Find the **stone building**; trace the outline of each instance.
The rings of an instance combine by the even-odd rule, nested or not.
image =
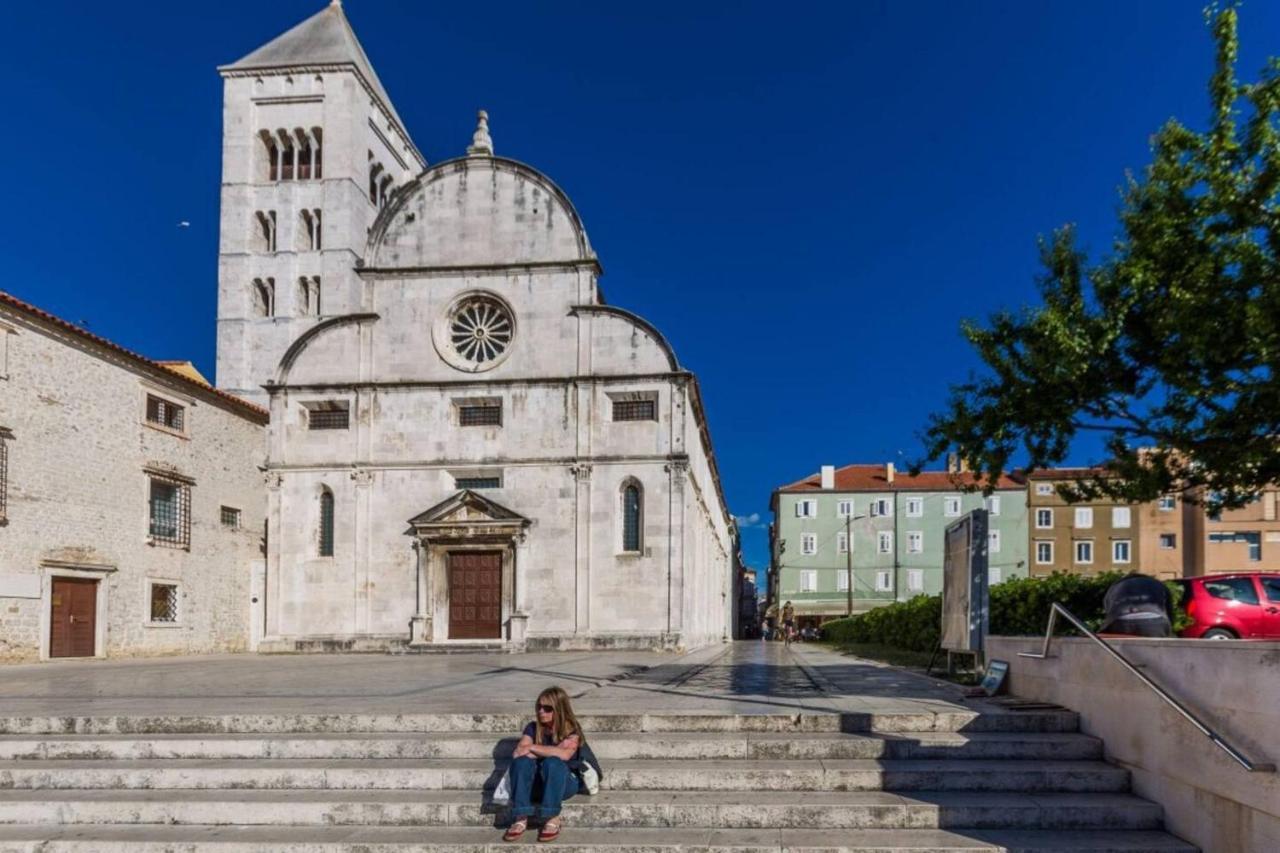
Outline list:
[[[254,565],[260,562],[264,512],[262,473],[267,411],[209,387],[188,365],[167,365],[146,359],[0,291],[0,661],[244,651],[249,646],[253,607],[248,586]]]
[[[530,166],[496,155],[484,113],[465,156],[425,166],[337,3],[221,71],[225,79],[222,245],[220,268],[218,382],[225,390],[270,403],[265,644],[267,650],[490,644],[506,648],[691,647],[727,638],[732,621],[734,530],[722,493],[697,382],[653,325],[604,301],[598,282],[602,270],[577,211],[559,186]]]

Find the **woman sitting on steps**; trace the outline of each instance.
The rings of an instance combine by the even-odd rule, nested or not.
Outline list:
[[[512,822],[503,837],[505,841],[517,841],[528,828],[529,818],[535,815],[543,821],[538,837],[538,841],[552,841],[559,835],[561,828],[561,802],[579,792],[581,783],[569,762],[577,763],[579,749],[586,741],[564,690],[556,686],[543,691],[537,698],[534,721],[527,725],[514,751],[510,772]],[[536,809],[532,803],[535,796],[540,800]]]

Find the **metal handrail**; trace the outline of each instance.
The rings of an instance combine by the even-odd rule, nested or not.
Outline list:
[[[1252,761],[1227,742],[1150,678],[1138,669],[1109,644],[1095,634],[1080,620],[1064,607],[1054,601],[1051,607],[1042,653],[1019,652],[1017,656],[1035,659],[1044,659],[1048,657],[1057,617],[1060,612],[1076,628],[1099,645],[1151,689],[1240,765],[1250,772],[1276,772],[1274,763]]]

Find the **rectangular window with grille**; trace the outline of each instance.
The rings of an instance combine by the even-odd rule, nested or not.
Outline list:
[[[241,525],[241,511],[237,508],[222,506],[220,509],[220,517],[222,526],[231,529],[239,529]]]
[[[153,395],[147,395],[146,402],[146,420],[150,423],[180,432],[184,430],[184,417],[185,407],[178,405],[167,400]]]
[[[349,408],[345,404],[309,409],[308,430],[345,430],[349,428]]]
[[[150,621],[154,623],[176,623],[178,616],[178,587],[173,584],[152,583],[150,587]]]
[[[187,548],[190,543],[190,486],[182,482],[151,475],[149,479],[149,534],[153,544],[172,547]]]
[[[500,404],[479,404],[477,405],[459,405],[459,421],[461,426],[502,426],[502,408]]]
[[[501,487],[501,477],[455,477],[455,486],[459,489],[493,489]]]
[[[656,399],[639,399],[637,400],[614,400],[612,409],[614,421],[651,421],[656,420]]]

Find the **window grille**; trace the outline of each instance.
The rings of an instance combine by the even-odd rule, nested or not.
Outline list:
[[[169,401],[149,394],[146,400],[146,421],[179,431],[184,429],[184,407],[173,403]]]
[[[178,589],[176,585],[168,584],[152,584],[150,599],[150,622],[175,623],[177,620]]]
[[[455,477],[455,486],[459,489],[492,489],[501,487],[501,482],[499,477]]]
[[[7,521],[7,442],[3,430],[0,430],[0,521]]]
[[[641,548],[641,494],[639,486],[633,484],[625,487],[623,494],[623,550],[629,552],[639,552]]]
[[[150,518],[149,533],[153,544],[183,548],[190,547],[190,488],[188,484],[151,475],[149,503]]]
[[[326,490],[320,495],[320,521],[318,551],[321,557],[331,557],[334,553],[334,497],[330,491]]]
[[[349,408],[325,408],[323,409],[313,409],[309,411],[308,426],[309,430],[345,430],[349,428]]]
[[[613,421],[633,421],[656,420],[656,401],[652,399],[643,399],[641,400],[614,400],[613,405]]]
[[[483,404],[481,405],[464,405],[459,407],[460,421],[460,426],[502,426],[502,405]]]
[[[241,522],[241,511],[237,508],[222,506],[220,512],[221,523],[223,527],[234,529],[239,529]]]

